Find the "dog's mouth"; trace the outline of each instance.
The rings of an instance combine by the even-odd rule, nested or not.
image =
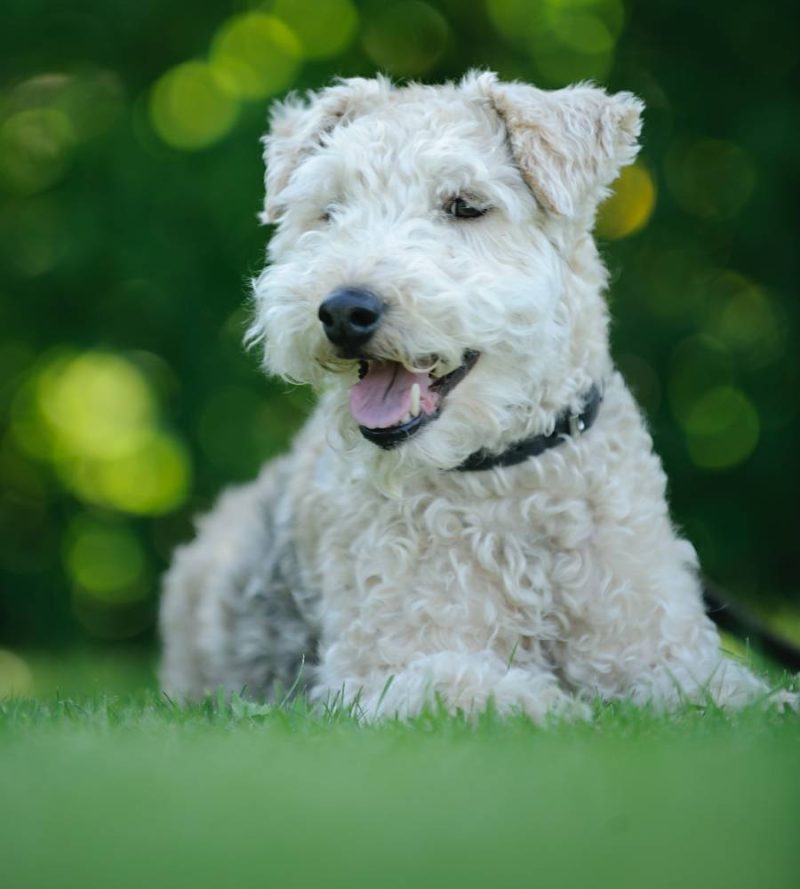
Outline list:
[[[364,438],[384,449],[391,449],[413,437],[425,426],[440,416],[446,396],[468,375],[479,357],[479,351],[468,350],[464,354],[462,364],[449,373],[437,377],[430,373],[412,371],[399,362],[363,358],[359,360],[359,381],[350,388],[350,410]]]

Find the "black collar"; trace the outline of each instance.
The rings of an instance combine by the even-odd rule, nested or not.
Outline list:
[[[553,432],[548,435],[539,434],[514,444],[499,454],[492,454],[482,450],[476,451],[455,469],[459,471],[479,471],[499,467],[513,466],[541,453],[562,443],[567,436],[575,436],[588,430],[594,424],[602,400],[602,396],[597,386],[593,385],[583,398],[584,409],[578,415],[568,409],[558,416]]]

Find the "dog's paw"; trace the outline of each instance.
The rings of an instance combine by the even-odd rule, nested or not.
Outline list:
[[[550,701],[544,713],[538,706],[536,714],[525,710],[526,714],[535,722],[539,724],[562,721],[567,722],[590,722],[594,717],[594,711],[592,706],[587,702],[566,694],[561,694]]]
[[[779,690],[771,693],[768,697],[767,701],[769,708],[782,713],[789,711],[794,712],[800,712],[800,693],[784,690]]]
[[[578,722],[591,720],[593,714],[591,706],[584,701],[569,694],[560,687],[553,676],[547,672],[531,673],[522,669],[512,668],[497,683],[490,693],[493,708],[502,715],[514,713],[522,713],[535,723],[540,725],[558,721]]]

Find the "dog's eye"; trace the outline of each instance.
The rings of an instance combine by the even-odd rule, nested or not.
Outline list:
[[[471,219],[483,216],[488,212],[489,207],[479,207],[472,203],[468,199],[458,196],[447,201],[444,207],[446,213],[450,216],[461,219]]]
[[[341,204],[337,201],[332,201],[322,208],[318,218],[319,222],[323,224],[329,223],[334,220],[341,208]]]

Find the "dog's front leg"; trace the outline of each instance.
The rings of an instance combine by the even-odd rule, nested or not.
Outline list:
[[[340,703],[352,707],[357,716],[369,721],[385,718],[411,718],[430,708],[443,706],[451,713],[464,712],[470,719],[492,706],[500,714],[520,712],[539,724],[551,718],[589,718],[591,709],[561,689],[553,672],[537,667],[511,667],[492,651],[470,653],[445,651],[416,658],[398,671],[376,671],[364,678],[345,678],[338,681],[331,675],[314,690],[313,698],[324,705]],[[326,673],[324,665],[321,671],[324,678]]]

